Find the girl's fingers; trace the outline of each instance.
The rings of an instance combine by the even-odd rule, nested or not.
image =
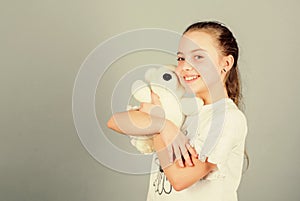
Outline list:
[[[151,95],[152,103],[156,105],[161,105],[160,98],[157,94],[152,91],[151,90]]]
[[[177,161],[180,167],[183,168],[184,166],[184,164],[181,158],[178,158]]]
[[[152,108],[153,108],[153,104],[144,102],[143,101],[140,105],[140,107],[139,111],[144,112],[149,114],[150,113]]]
[[[193,166],[193,165],[192,161],[188,152],[185,152],[187,153],[183,155],[184,159],[185,159],[185,163],[189,166]]]
[[[176,148],[172,147],[174,148],[174,152],[176,159],[176,161],[177,159],[180,167],[184,167],[184,164],[181,157],[181,153],[179,148],[177,145]]]
[[[179,132],[176,139],[177,139],[177,145],[178,143],[181,151],[181,155],[182,155],[184,159],[186,164],[190,166],[193,166],[193,163],[192,163],[190,155],[186,145],[189,143],[189,140],[183,133]]]
[[[181,153],[182,155],[185,160],[185,163],[189,165],[189,166],[193,166],[193,164],[190,158],[189,152],[188,151],[186,147],[185,146],[185,145],[181,146],[180,145]]]
[[[188,143],[187,142],[186,147],[191,155],[195,157],[196,158],[198,158],[198,155],[195,149]]]
[[[144,103],[141,103],[139,111],[149,114],[152,116],[160,117],[161,118],[165,118],[165,113],[162,107],[157,105],[155,105],[151,103],[142,102]]]

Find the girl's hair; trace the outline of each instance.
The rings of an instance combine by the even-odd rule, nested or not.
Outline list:
[[[225,56],[232,55],[234,59],[234,62],[232,67],[226,75],[225,80],[225,84],[229,98],[233,100],[236,105],[241,109],[241,98],[242,100],[241,88],[240,75],[237,63],[238,63],[239,52],[239,48],[236,40],[231,31],[223,24],[219,22],[215,21],[204,21],[202,22],[197,22],[189,26],[183,33],[184,34],[190,31],[202,31],[207,33],[214,37],[221,52]],[[244,153],[247,163],[246,170],[249,166],[249,157],[245,149]]]
[[[219,22],[213,21],[204,21],[202,22],[198,22],[191,25],[185,30],[183,34],[184,34],[190,31],[200,31],[206,32],[211,35],[216,39],[217,44],[221,51],[224,56],[232,55],[234,59],[234,62],[232,67],[226,75],[225,79],[225,83],[227,91],[229,98],[233,100],[236,105],[240,108],[241,107],[240,103],[241,103],[242,94],[241,96],[240,76],[237,64],[239,55],[239,50],[238,45],[235,38],[230,30],[224,25]]]

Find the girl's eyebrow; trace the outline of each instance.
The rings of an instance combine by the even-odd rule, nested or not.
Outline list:
[[[205,51],[205,52],[207,51],[201,48],[199,48],[197,49],[191,50],[190,52],[192,53],[198,51]],[[181,52],[177,52],[177,56],[178,54],[182,54],[185,55]]]

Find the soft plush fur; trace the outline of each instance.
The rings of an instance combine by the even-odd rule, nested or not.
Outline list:
[[[180,83],[175,71],[176,66],[171,65],[167,65],[159,68],[151,68],[145,72],[145,81],[139,80],[135,81],[132,85],[131,91],[134,98],[140,102],[146,102],[151,103],[151,90],[155,93],[160,97],[160,101],[165,113],[165,118],[171,121],[180,128],[185,120],[186,116],[197,114],[199,112],[199,108],[203,105],[203,101],[200,99],[193,96],[190,97],[186,96],[184,89]],[[132,136],[131,142],[140,152],[145,154],[154,152],[153,144],[152,136],[144,136],[134,137]],[[129,106],[128,109],[135,109],[136,107]]]

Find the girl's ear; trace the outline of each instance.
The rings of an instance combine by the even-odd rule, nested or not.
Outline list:
[[[222,64],[222,68],[226,70],[227,73],[232,67],[234,63],[234,57],[231,55],[227,55],[229,56],[225,56],[223,59]]]

